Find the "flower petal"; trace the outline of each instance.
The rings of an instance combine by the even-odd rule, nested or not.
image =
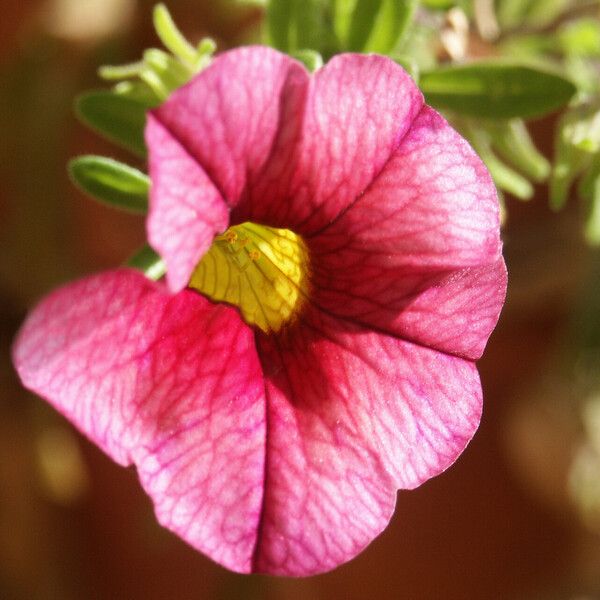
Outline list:
[[[248,47],[224,53],[187,85],[177,91],[161,106],[149,114],[146,136],[150,160],[150,175],[153,183],[150,199],[151,210],[148,221],[149,241],[167,261],[169,284],[175,292],[187,284],[194,268],[208,247],[214,234],[223,232],[228,226],[228,211],[246,195],[270,156],[276,139],[302,115],[302,110],[295,108],[284,115],[287,104],[297,97],[302,105],[309,74],[298,62],[285,55],[264,47]]]
[[[236,220],[254,220],[281,227],[288,227],[301,234],[307,234],[324,226],[357,198],[379,174],[407,132],[423,104],[422,95],[408,74],[391,59],[375,55],[343,54],[334,57],[312,77],[301,120],[299,133],[282,135],[260,180],[253,186],[250,201],[239,207]]]
[[[149,242],[167,262],[167,281],[172,291],[179,291],[187,285],[193,270],[209,247],[215,235],[228,227],[229,210],[218,191],[198,164],[153,115],[149,114],[145,133],[147,145],[150,149],[149,168],[152,184],[150,195],[150,208],[147,224]]]
[[[249,571],[263,494],[265,420],[264,389],[252,333],[232,308],[212,304],[190,290],[172,297],[134,271],[121,270],[87,278],[58,290],[41,302],[27,320],[14,346],[14,363],[25,386],[46,398],[92,440],[120,464],[136,464],[142,484],[153,499],[159,521],[218,562],[236,571]]]
[[[331,313],[415,343],[451,354],[475,360],[481,356],[490,335],[496,325],[506,294],[507,277],[505,263],[501,257],[495,263],[486,266],[424,275],[388,273],[382,270],[364,268],[360,279],[351,267],[343,274],[336,274],[332,283],[315,291],[315,302]]]
[[[481,416],[481,387],[474,363],[373,332],[309,309],[303,324],[279,338],[259,337],[259,352],[267,381],[268,429],[265,502],[255,560],[255,570],[285,575],[307,575],[325,571],[353,557],[385,527],[393,511],[396,488],[412,488],[444,470],[455,460],[473,435]]]
[[[346,267],[351,256],[355,262],[368,266],[400,267],[422,271],[445,270],[490,264],[500,257],[499,211],[496,191],[488,171],[467,142],[433,109],[425,106],[414,122],[410,131],[365,194],[310,241],[319,260],[327,262],[322,265],[332,268]]]
[[[486,169],[470,147],[434,110],[425,107],[415,121],[411,129],[380,175],[358,201],[309,241],[312,259],[315,302],[328,311],[441,350],[473,358],[479,357],[499,315],[506,289],[506,272],[501,256],[497,199],[495,189]]]

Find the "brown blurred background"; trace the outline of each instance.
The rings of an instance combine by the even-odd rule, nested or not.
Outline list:
[[[585,403],[595,392],[597,382],[579,377],[580,349],[572,332],[598,319],[590,290],[600,286],[599,259],[581,242],[581,222],[576,207],[555,215],[546,208],[546,189],[539,189],[534,201],[522,205],[508,198],[509,217],[504,236],[510,279],[507,305],[480,366],[486,398],[483,425],[455,467],[413,492],[399,492],[396,514],[389,528],[359,557],[329,574],[302,580],[235,575],[217,566],[156,524],[149,502],[137,482],[135,472],[117,467],[41,401],[20,388],[9,361],[10,343],[29,306],[58,283],[120,263],[145,240],[143,219],[105,209],[79,194],[68,181],[64,164],[73,154],[96,153],[132,160],[79,125],[73,117],[72,102],[77,92],[102,85],[95,75],[99,64],[134,61],[145,47],[158,44],[151,31],[151,2],[131,0],[1,0],[0,33],[0,381],[0,598],[7,600],[136,599],[424,599],[600,599],[600,472],[585,432]],[[222,49],[258,39],[261,13],[257,6],[218,0],[171,0],[168,7],[191,40],[210,34]],[[550,150],[552,119],[532,124],[535,137],[545,151]]]

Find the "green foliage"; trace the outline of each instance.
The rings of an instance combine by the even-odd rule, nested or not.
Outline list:
[[[308,49],[316,51],[328,58],[334,54],[345,51],[389,53],[395,49],[412,21],[418,0],[270,0],[267,7],[267,27],[269,43],[284,52],[295,54],[299,51]]]
[[[116,94],[110,91],[95,91],[82,94],[76,101],[76,112],[81,120],[106,138],[130,150],[142,158],[147,154],[144,139],[144,129],[148,105],[125,96]]]
[[[69,172],[74,183],[81,189],[96,199],[108,205],[137,214],[146,214],[148,207],[148,196],[150,185],[150,181],[147,175],[129,166],[109,158],[100,156],[88,155],[72,159],[69,164]]]
[[[142,272],[147,278],[157,281],[165,275],[166,271],[166,266],[164,262],[161,258],[150,246],[146,244],[127,261],[126,265]]]
[[[546,180],[552,170],[549,162],[536,148],[524,122],[519,119],[513,119],[509,121],[492,121],[484,126],[490,137],[491,142],[501,158],[523,173],[527,177],[536,182],[542,182]]]
[[[583,18],[569,22],[559,29],[558,34],[558,39],[562,50],[565,54],[590,57],[596,57],[600,56],[600,20],[592,18]]]
[[[338,48],[333,29],[333,20],[331,6],[331,2],[324,0],[270,0],[267,9],[267,27],[269,42],[276,48],[289,53],[305,50],[312,50],[329,57],[338,51]]]
[[[530,66],[486,61],[471,64],[445,67],[421,73],[420,85],[428,102],[434,107],[452,110],[460,114],[479,117],[507,119],[517,117],[526,118],[539,117],[565,106],[576,92],[576,88],[569,80],[554,73]]]
[[[523,176],[506,164],[500,160],[493,150],[491,136],[483,129],[472,124],[463,125],[462,131],[470,142],[475,150],[484,162],[489,170],[497,186],[502,190],[509,193],[522,200],[527,200],[531,198],[534,192],[532,184]]]

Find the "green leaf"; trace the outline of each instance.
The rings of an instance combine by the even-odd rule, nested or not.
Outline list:
[[[267,9],[267,31],[270,44],[279,49],[289,53],[293,53],[307,49],[313,50],[328,58],[340,50],[339,45],[333,32],[331,8],[331,0],[270,0]]]
[[[464,115],[492,118],[526,118],[539,117],[566,105],[576,92],[576,87],[568,80],[554,73],[530,66],[487,61],[465,65],[445,67],[421,73],[420,84],[428,103],[439,109],[448,109]]]
[[[593,57],[600,56],[600,22],[595,18],[583,18],[578,20],[572,21],[561,27],[558,33],[558,38],[563,51],[567,54],[582,56],[589,56]]]
[[[502,29],[508,29],[516,27],[522,24],[526,13],[533,1],[534,0],[498,0],[496,8],[496,14],[500,25]]]
[[[107,65],[101,66],[98,70],[98,74],[102,79],[109,80],[123,80],[138,77],[143,67],[143,61],[139,61],[137,62],[119,65]]]
[[[491,141],[487,132],[473,125],[466,127],[464,133],[477,153],[486,165],[490,172],[496,185],[503,190],[522,200],[529,200],[533,195],[534,189],[530,182],[518,173],[509,167],[498,158],[494,153],[491,147]]]
[[[432,10],[446,11],[455,6],[464,4],[464,2],[460,0],[421,0],[421,4],[426,8]]]
[[[121,81],[114,86],[113,91],[115,94],[124,96],[141,104],[149,108],[153,108],[157,106],[161,103],[161,100],[150,86],[143,81]]]
[[[555,160],[550,180],[550,194],[549,199],[550,207],[554,210],[561,210],[566,202],[573,181],[588,168],[592,155],[572,145],[565,131],[576,117],[577,113],[575,109],[565,114],[557,125],[555,133]]]
[[[197,51],[185,38],[178,29],[165,5],[161,3],[155,6],[153,13],[153,24],[158,35],[164,46],[168,49],[190,67],[194,68],[197,58]]]
[[[109,91],[95,91],[82,94],[76,101],[76,112],[82,121],[107,138],[129,149],[141,157],[146,157],[146,149],[144,139],[144,130],[146,118],[146,111],[151,107],[123,95],[119,95]]]
[[[373,52],[383,54],[387,54],[396,48],[407,28],[412,22],[417,5],[417,0],[383,0],[375,22],[366,43],[362,50],[366,52]]]
[[[370,35],[373,29],[377,15],[382,5],[383,0],[356,0],[349,26],[348,34],[346,42],[348,50],[355,51],[361,51],[365,48]]]
[[[596,181],[600,176],[600,154],[596,154],[593,158],[591,164],[581,179],[578,185],[578,193],[581,198],[589,202],[592,200],[594,193]]]
[[[272,46],[285,52],[296,49],[292,44],[290,38],[290,30],[293,19],[294,11],[294,0],[270,0],[267,7],[267,27],[269,40]]]
[[[538,29],[551,25],[569,6],[571,0],[533,0],[529,6],[524,21]]]
[[[570,112],[563,125],[562,132],[565,142],[584,152],[595,153],[600,152],[600,109],[597,107],[580,107]]]
[[[157,281],[165,275],[166,271],[166,266],[164,262],[161,258],[149,245],[145,245],[126,262],[126,265],[143,272],[145,276],[152,280]]]
[[[588,243],[593,246],[600,246],[600,175],[599,173],[593,181],[592,188],[592,194],[589,203],[587,216],[584,231],[585,238]]]
[[[521,35],[513,35],[498,44],[498,47],[504,55],[508,55],[518,60],[524,57],[534,57],[556,51],[556,40],[554,36],[547,34],[523,34]]]
[[[73,182],[81,189],[96,199],[108,205],[131,212],[139,214],[146,214],[148,207],[148,196],[150,185],[150,180],[148,176],[136,169],[107,157],[88,155],[75,158],[70,161],[68,167]]]
[[[519,119],[514,119],[507,122],[492,122],[486,128],[491,138],[492,144],[501,157],[534,181],[539,182],[546,180],[550,173],[551,169],[550,163],[536,148],[523,121]]]

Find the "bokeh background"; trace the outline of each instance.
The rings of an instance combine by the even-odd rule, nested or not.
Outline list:
[[[600,599],[600,403],[600,377],[594,376],[597,355],[593,335],[600,323],[600,257],[582,241],[582,217],[575,203],[559,214],[547,209],[547,189],[539,187],[533,200],[524,204],[507,197],[508,215],[503,235],[510,278],[507,304],[480,365],[485,395],[484,417],[476,437],[453,468],[414,491],[399,493],[396,514],[387,530],[356,559],[329,574],[301,580],[235,575],[218,566],[157,525],[148,499],[141,490],[134,471],[116,466],[43,402],[22,389],[10,364],[10,345],[20,323],[35,300],[62,281],[122,263],[144,240],[144,219],[106,209],[80,194],[68,181],[64,163],[73,155],[94,153],[132,160],[78,124],[72,112],[73,97],[80,91],[103,85],[96,77],[97,65],[135,60],[146,47],[158,44],[151,29],[151,1],[131,0],[2,0],[0,7],[0,435],[0,598],[5,600],[138,599],[340,599]],[[173,16],[192,41],[209,34],[221,50],[258,39],[262,16],[260,5],[221,0],[169,0]],[[547,155],[551,154],[552,132],[557,115],[530,124],[535,140]]]

